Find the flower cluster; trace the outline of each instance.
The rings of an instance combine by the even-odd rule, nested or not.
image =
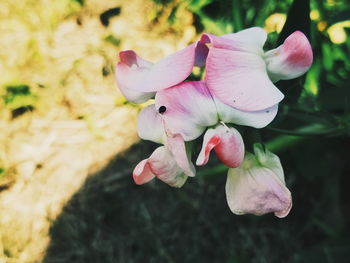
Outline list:
[[[148,159],[142,160],[133,170],[133,178],[136,184],[145,184],[155,177],[174,187],[181,187],[189,177],[195,176],[195,168],[191,160],[191,150],[186,147],[186,142],[197,140],[204,132],[202,148],[196,160],[196,166],[204,166],[208,161],[210,153],[213,149],[220,161],[229,167],[226,188],[227,201],[232,212],[238,214],[249,213],[259,215],[271,212],[281,218],[288,214],[292,204],[290,191],[285,186],[283,170],[278,157],[259,145],[254,145],[254,154],[246,153],[242,136],[231,124],[262,128],[273,120],[277,113],[279,103],[284,96],[273,83],[279,80],[295,78],[305,73],[310,67],[313,57],[310,45],[304,34],[298,31],[294,32],[276,49],[264,52],[263,46],[267,38],[266,32],[262,28],[254,27],[236,33],[219,36],[204,33],[199,41],[155,63],[144,60],[131,50],[119,52],[120,60],[116,67],[116,78],[119,89],[128,100],[135,103],[142,103],[154,97],[155,104],[147,106],[141,111],[138,122],[138,134],[143,139],[163,144],[155,150]],[[205,79],[201,81],[185,81],[192,71],[194,66],[205,67]]]

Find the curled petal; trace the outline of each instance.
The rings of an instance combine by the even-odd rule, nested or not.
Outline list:
[[[156,109],[160,112],[166,128],[173,134],[181,134],[185,141],[193,140],[200,136],[207,126],[211,126],[216,124],[218,120],[215,104],[209,91],[204,82],[200,81],[196,82],[184,82],[176,86],[157,92],[155,100]]]
[[[187,176],[194,177],[195,175],[195,169],[192,163],[189,159],[186,150],[185,143],[183,137],[179,134],[174,134],[176,135],[170,134],[168,133],[167,141],[167,145],[178,165],[184,172]]]
[[[203,34],[201,38],[200,42],[205,43],[210,43],[213,47],[238,51],[252,52],[253,53],[262,54],[263,52],[262,48],[267,38],[267,34],[265,30],[259,27],[253,27],[237,32],[238,33],[229,34],[221,36],[217,36],[210,34]]]
[[[143,160],[134,168],[133,175],[134,182],[139,185],[141,185],[147,183],[152,180],[155,176],[155,175],[152,170],[149,163],[149,159],[144,159],[146,160]]]
[[[156,149],[149,158],[140,162],[135,168],[133,172],[133,178],[136,184],[143,184],[148,182],[155,177],[157,177],[164,182],[173,187],[181,187],[186,182],[187,178],[183,170],[179,167],[172,154],[165,146],[161,146]]]
[[[140,113],[138,118],[137,129],[139,137],[145,140],[149,140],[158,143],[163,143],[164,137],[165,137],[165,133],[162,120],[160,114],[157,112],[154,104],[152,104],[142,109]]]
[[[313,56],[312,49],[308,40],[306,36],[300,31],[296,31],[287,38],[284,43],[277,48],[269,51],[265,53],[265,59],[267,66],[267,70],[269,75],[271,79],[275,82],[281,79],[283,80],[295,78],[300,76],[306,72],[311,65],[313,60]]]
[[[189,76],[195,63],[195,55],[197,43],[196,43],[189,46],[184,49],[166,57],[155,64],[148,62],[138,57],[134,51],[124,51],[120,53],[120,61],[116,67],[116,78],[120,89],[124,94],[129,95],[130,92],[133,96],[137,92],[142,94],[145,92],[150,93],[173,86],[181,82]],[[137,98],[138,102],[142,100]]]
[[[219,117],[223,122],[228,123],[235,123],[233,124],[248,126],[256,128],[262,128],[268,125],[275,117],[278,111],[278,104],[266,109],[258,111],[246,111],[238,110],[223,103],[219,99],[215,98],[215,103],[217,107]]]
[[[260,111],[271,107],[277,104],[283,99],[283,95],[274,85],[269,78],[266,71],[266,65],[262,57],[256,54],[216,48],[210,48],[209,54],[207,59],[206,80],[208,87],[212,94],[226,104],[239,110],[248,111]]]
[[[139,57],[135,52],[131,50],[119,52],[120,62],[116,66],[116,79],[118,87],[122,94],[130,101],[136,103],[142,103],[153,97],[155,94],[155,92],[143,92],[136,89],[131,89],[137,84],[136,82],[141,78],[143,73],[151,68],[153,64]]]
[[[238,167],[243,160],[244,154],[244,145],[243,140],[240,134],[236,129],[227,127],[222,125],[220,125],[215,128],[211,128],[207,130],[204,136],[202,149],[197,159],[196,164],[200,166],[204,165],[208,162],[210,153],[212,149],[214,149],[220,161],[226,165],[230,167]]]
[[[245,158],[241,166],[237,168],[233,168],[229,169],[226,184],[226,195],[229,206],[232,212],[239,215],[247,213],[257,215],[261,215],[272,212],[277,216],[281,218],[287,216],[292,206],[292,201],[290,191],[285,187],[283,171],[278,158],[269,158],[274,154],[265,156],[263,159],[268,160],[265,164],[270,166],[265,166],[253,155],[248,153]]]

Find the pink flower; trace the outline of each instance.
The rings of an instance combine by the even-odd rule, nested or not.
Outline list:
[[[255,155],[245,152],[244,142],[239,132],[228,124],[243,125],[261,129],[273,120],[277,113],[279,103],[284,96],[273,83],[281,79],[295,78],[305,73],[312,64],[313,57],[311,47],[305,35],[298,31],[290,35],[281,46],[264,53],[263,48],[267,35],[263,28],[254,27],[232,34],[221,36],[203,34],[199,41],[155,63],[144,60],[131,50],[119,52],[120,60],[116,67],[116,79],[120,90],[128,100],[137,103],[142,103],[155,96],[155,104],[147,107],[141,111],[138,122],[138,133],[141,138],[163,144],[154,151],[149,158],[143,160],[134,168],[133,177],[136,184],[144,184],[156,177],[173,187],[181,187],[189,177],[195,176],[195,170],[186,148],[186,142],[195,140],[204,133],[202,148],[196,161],[196,165],[205,165],[209,159],[210,152],[214,150],[221,162],[229,167],[226,188],[227,201],[232,212],[238,214],[250,213],[257,215],[274,212],[277,217],[285,217],[292,207],[291,194],[285,186],[283,170],[278,157],[270,152],[264,150],[258,145],[253,146]],[[184,82],[195,66],[206,66],[205,81]]]
[[[292,200],[290,191],[285,187],[284,175],[282,166],[278,157],[267,150],[264,150],[261,145],[257,144],[253,146],[255,155],[247,153],[243,162],[239,168],[230,168],[228,172],[226,187],[226,195],[228,204],[232,212],[239,215],[247,213],[257,215],[261,215],[272,212],[277,216],[281,218],[287,216],[292,206]]]
[[[264,53],[263,46],[267,37],[266,33],[262,28],[254,27],[235,33],[222,36],[217,36],[210,34],[203,34],[200,41],[203,43],[211,44],[206,62],[206,82],[211,93],[223,102],[239,110],[250,111],[259,111],[273,106],[277,104],[282,100],[284,96],[273,83],[281,79],[288,79],[295,78],[303,74],[308,70],[312,63],[313,58],[311,46],[303,33],[297,31],[290,35],[281,46],[277,48]]]

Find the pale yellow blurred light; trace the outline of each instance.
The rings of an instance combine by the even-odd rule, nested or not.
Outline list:
[[[285,23],[286,19],[286,14],[279,13],[275,13],[271,15],[265,20],[265,30],[270,33],[271,32],[275,32],[280,33]]]
[[[323,21],[321,21],[317,23],[317,27],[319,31],[324,31],[327,27],[327,22]]]
[[[318,10],[311,10],[310,14],[310,18],[311,20],[318,21],[320,18],[320,14]]]
[[[346,27],[350,27],[350,20],[346,21],[345,21],[334,24],[327,29],[327,32],[331,41],[335,44],[341,44],[345,42],[347,38],[346,32],[345,32],[344,28]]]
[[[155,100],[153,99],[151,99],[149,100],[144,103],[140,104],[140,107],[143,108],[153,104],[155,104]]]
[[[199,67],[194,67],[193,70],[193,74],[195,75],[199,75],[201,70],[201,68]]]

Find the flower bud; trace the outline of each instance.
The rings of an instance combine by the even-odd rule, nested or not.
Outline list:
[[[283,170],[278,156],[265,149],[259,144],[254,144],[254,155],[247,152],[243,162],[238,168],[229,168],[226,185],[226,195],[228,204],[232,212],[239,215],[244,214],[262,215],[267,213],[274,212],[275,216],[282,218],[287,216],[292,206],[292,200],[290,191],[286,188],[285,183]]]

